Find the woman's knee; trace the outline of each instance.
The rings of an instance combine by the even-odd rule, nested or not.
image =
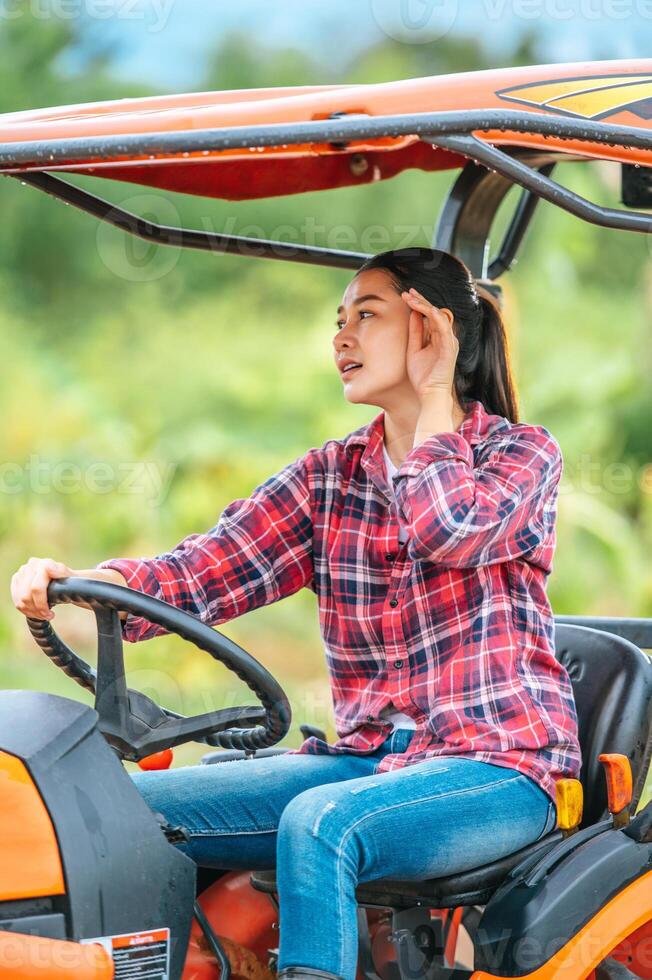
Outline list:
[[[326,846],[339,852],[351,836],[351,832],[359,816],[348,789],[337,784],[310,788],[297,795],[287,805],[281,814],[278,831],[278,846],[280,851],[300,851],[306,848]]]
[[[310,834],[318,821],[323,810],[332,804],[331,798],[333,794],[330,786],[319,786],[309,788],[299,793],[288,802],[281,813],[278,830],[279,838],[286,836],[293,838],[300,834]]]

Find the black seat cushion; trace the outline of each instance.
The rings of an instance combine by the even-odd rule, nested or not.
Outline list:
[[[356,889],[356,897],[359,904],[401,908],[409,908],[418,904],[432,908],[448,908],[480,904],[485,904],[510,871],[527,859],[541,856],[562,839],[561,831],[554,831],[537,841],[504,858],[483,866],[449,876],[421,881],[382,879],[359,884]],[[257,890],[269,893],[276,892],[276,870],[253,871],[250,882]]]

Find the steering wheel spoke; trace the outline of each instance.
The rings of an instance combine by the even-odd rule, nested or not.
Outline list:
[[[96,618],[98,643],[96,688],[95,693],[95,708],[104,724],[122,730],[127,727],[130,714],[130,709],[125,674],[121,627],[118,612],[112,608],[98,606],[93,609]]]
[[[145,746],[137,752],[134,761],[150,754],[190,741],[202,740],[208,728],[215,734],[223,733],[226,738],[233,736],[238,737],[244,727],[255,725],[264,726],[267,714],[263,709],[255,707],[223,709],[191,717],[167,718],[164,723],[147,735]]]
[[[125,758],[136,761],[150,754],[191,740],[255,753],[256,749],[277,744],[289,730],[291,715],[290,705],[284,691],[268,671],[249,654],[227,637],[188,614],[167,603],[131,589],[90,579],[70,577],[52,580],[48,587],[48,604],[77,603],[93,610],[96,618],[98,641],[97,670],[93,669],[60,639],[48,621],[28,618],[28,626],[36,642],[46,655],[78,683],[94,694],[99,728],[109,743]],[[164,708],[143,693],[127,687],[125,672],[122,629],[119,611],[126,611],[162,627],[199,647],[238,675],[259,698],[261,706],[230,707],[186,717]]]

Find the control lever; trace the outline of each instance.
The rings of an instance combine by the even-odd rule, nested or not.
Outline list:
[[[564,837],[569,837],[579,829],[583,813],[583,787],[580,780],[572,778],[558,779],[555,785],[557,814],[557,828],[561,829]]]
[[[602,753],[598,757],[604,768],[607,786],[608,806],[609,811],[612,815],[614,828],[620,829],[627,826],[630,821],[630,806],[633,794],[633,785],[631,765],[627,756],[615,753]]]

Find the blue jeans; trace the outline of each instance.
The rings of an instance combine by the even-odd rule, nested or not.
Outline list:
[[[388,753],[405,751],[412,737],[412,729],[396,729],[374,753],[329,755],[289,754],[133,774],[136,785],[150,807],[189,832],[190,842],[179,846],[200,865],[224,869],[277,869],[280,919],[279,970],[292,965],[324,970],[348,980],[355,979],[358,947],[356,884],[381,878],[420,879],[441,876],[478,866],[509,854],[540,838],[556,825],[556,809],[550,798],[531,778],[511,769],[461,757],[438,757],[388,772],[376,773],[377,763]]]

